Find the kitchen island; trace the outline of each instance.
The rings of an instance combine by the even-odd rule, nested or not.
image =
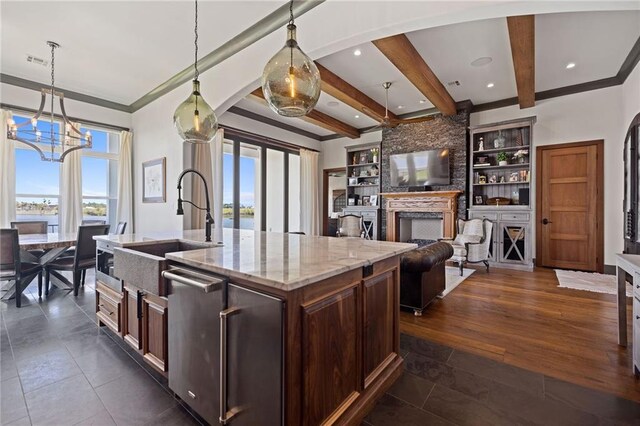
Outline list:
[[[203,241],[204,230],[97,237],[99,250],[109,248],[114,252],[113,280],[108,286],[98,281],[97,311],[99,320],[129,341],[154,368],[168,374],[170,388],[210,423],[214,423],[209,400],[220,405],[214,410],[221,423],[306,425],[327,424],[357,424],[401,372],[402,360],[399,354],[399,255],[414,248],[413,244],[225,229],[215,229],[213,240],[221,242],[223,246],[202,248],[187,245]],[[209,361],[217,350],[221,356],[208,368],[199,368],[200,376],[210,375],[208,384],[191,383],[183,377],[205,352]],[[189,318],[212,326],[203,328],[193,339],[183,338],[190,328],[179,328]],[[144,262],[156,261],[143,267],[144,273],[135,270],[137,255]],[[189,250],[161,253],[172,245]],[[188,386],[211,390],[199,394]],[[108,305],[108,313],[101,313],[101,304]],[[159,271],[164,272],[165,279],[157,279]],[[195,350],[181,349],[194,344]],[[269,311],[272,317],[259,317]],[[208,308],[199,310],[197,303]]]

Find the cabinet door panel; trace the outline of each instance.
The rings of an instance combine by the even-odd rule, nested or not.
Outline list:
[[[125,314],[123,332],[124,340],[133,347],[138,350],[142,349],[141,341],[142,331],[141,327],[142,325],[141,321],[142,313],[138,304],[139,291],[134,287],[124,286],[124,301],[125,307],[124,312]]]
[[[360,388],[360,368],[353,368],[360,365],[361,355],[357,330],[359,329],[358,284],[354,286],[303,307],[303,337],[302,341],[303,361],[303,413],[305,425],[315,425],[320,424],[335,411],[339,409],[345,400],[348,405]]]
[[[395,327],[397,319],[396,310],[399,303],[396,299],[397,288],[396,277],[396,270],[391,270],[370,279],[364,281],[364,319],[363,352],[365,388],[377,377],[376,369],[383,364],[394,352]]]
[[[161,371],[167,372],[167,305],[165,300],[157,296],[147,295],[142,299],[143,315],[143,355],[145,360]]]

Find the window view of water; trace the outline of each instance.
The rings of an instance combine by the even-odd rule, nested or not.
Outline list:
[[[251,217],[240,217],[240,229],[248,229],[253,230],[254,228],[255,221],[253,216],[249,216]],[[233,228],[233,218],[231,217],[226,217],[224,218],[223,219],[223,227],[226,228]]]

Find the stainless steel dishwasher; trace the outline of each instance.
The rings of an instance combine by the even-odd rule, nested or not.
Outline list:
[[[280,425],[283,421],[283,320],[284,304],[282,300],[232,284],[225,277],[181,267],[174,267],[162,273],[169,282],[168,335],[168,357],[169,387],[204,419],[211,424],[256,425]]]

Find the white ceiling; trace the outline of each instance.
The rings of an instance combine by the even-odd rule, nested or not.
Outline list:
[[[618,11],[614,12],[583,12],[536,15],[536,92],[615,76],[640,34],[640,11]],[[406,35],[456,101],[470,100],[476,105],[518,96],[517,92],[506,22],[504,17],[436,27],[412,32]],[[384,91],[382,82],[393,81],[389,94],[389,109],[398,115],[434,107],[430,102],[420,103],[425,98],[372,43],[368,42],[318,59],[321,64],[384,106]],[[359,128],[367,127],[364,123],[352,122],[356,111],[341,103],[339,107],[327,108],[325,100],[328,96],[324,92],[317,109]],[[472,66],[471,62],[481,57],[492,57],[492,63],[481,67]],[[567,70],[565,65],[570,62],[576,62],[576,68]],[[448,86],[451,81],[459,81],[461,86]],[[357,48],[362,52],[359,57],[352,54]],[[494,87],[488,88],[487,83],[494,83]]]
[[[30,54],[49,60],[50,53],[46,40],[57,41],[63,47],[56,51],[56,86],[128,105],[194,62],[193,31],[194,10],[193,1],[109,1],[69,2],[70,7],[61,7],[61,2],[1,1],[0,5],[1,23],[1,45],[0,72],[43,83],[50,82],[49,68],[28,63],[25,55]],[[204,1],[199,3],[199,47],[201,56],[212,51],[243,30],[281,6],[283,1]]]
[[[572,13],[541,15],[536,17],[536,92],[615,76],[640,35],[640,11],[627,11],[625,12],[610,12]],[[567,71],[566,66],[570,62],[575,62],[575,68]]]

